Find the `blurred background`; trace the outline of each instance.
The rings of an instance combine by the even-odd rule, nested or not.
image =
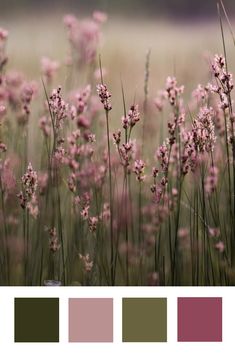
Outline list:
[[[1,13],[5,13],[17,11],[27,11],[35,9],[40,9],[46,11],[63,9],[70,10],[76,10],[85,12],[97,7],[101,10],[111,13],[120,14],[127,17],[134,17],[137,15],[147,15],[153,17],[163,16],[169,18],[184,18],[182,17],[196,18],[200,17],[203,18],[216,16],[216,6],[217,0],[196,0],[192,1],[188,0],[122,0],[88,0],[90,1],[75,0],[1,0]],[[228,11],[235,11],[235,0],[225,0]]]
[[[0,27],[5,27],[9,32],[9,38],[7,48],[9,59],[8,67],[23,71],[29,79],[38,79],[40,75],[40,61],[43,56],[60,61],[62,67],[68,53],[69,45],[63,21],[64,14],[73,13],[80,19],[91,16],[94,10],[100,10],[108,13],[108,21],[102,26],[103,38],[99,51],[102,56],[103,65],[107,71],[106,79],[113,93],[113,104],[118,106],[121,101],[120,88],[120,77],[122,77],[129,100],[133,100],[134,96],[143,94],[146,54],[149,49],[151,50],[149,88],[150,96],[154,97],[157,91],[164,87],[166,76],[175,75],[180,83],[185,85],[186,95],[191,93],[198,83],[207,84],[209,77],[209,56],[223,52],[220,28],[217,12],[217,0],[211,0],[116,0],[39,0],[0,0]],[[225,33],[230,67],[234,64],[234,48],[231,36],[225,21]],[[233,17],[235,13],[235,0],[223,0],[233,26]],[[65,74],[61,69],[58,81],[63,85],[65,79]],[[84,84],[78,76],[78,85]]]

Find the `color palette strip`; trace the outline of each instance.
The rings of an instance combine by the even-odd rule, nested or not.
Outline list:
[[[113,298],[69,298],[67,302],[68,328],[68,342],[87,343],[109,343],[113,342],[114,332],[114,307],[115,303]],[[222,342],[222,298],[208,297],[179,297],[176,302],[177,304],[177,326],[178,342]],[[167,298],[135,298],[122,298],[122,342],[153,342],[167,342],[167,318],[171,316],[167,309]],[[14,323],[15,327],[14,336],[14,341],[23,343],[55,342],[59,342],[59,327],[60,323],[59,306],[59,298],[15,298],[14,317]]]

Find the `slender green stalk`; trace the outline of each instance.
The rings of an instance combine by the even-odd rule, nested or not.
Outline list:
[[[10,269],[9,265],[9,261],[8,242],[8,229],[6,219],[6,213],[4,197],[4,192],[2,184],[1,171],[0,174],[0,190],[1,198],[2,214],[3,220],[4,234],[4,238],[3,245],[4,243],[5,261],[6,280],[6,284],[9,284],[10,276],[10,272],[9,274]]]
[[[144,155],[145,135],[146,135],[146,123],[147,113],[148,103],[149,85],[149,80],[150,66],[150,62],[151,50],[149,49],[146,55],[145,69],[144,88],[144,93],[143,112],[143,119],[142,138],[142,145],[141,152],[142,150],[142,155]]]

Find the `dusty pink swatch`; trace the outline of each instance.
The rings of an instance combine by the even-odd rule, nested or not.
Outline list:
[[[222,298],[206,298],[200,297],[198,298],[178,298],[178,341],[185,342],[222,342]]]
[[[69,299],[69,342],[113,342],[113,299],[109,298],[91,298],[85,299],[84,297],[79,299]]]

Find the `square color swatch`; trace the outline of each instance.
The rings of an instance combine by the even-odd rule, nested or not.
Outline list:
[[[78,299],[69,299],[69,342],[113,342],[113,299],[109,298],[82,298]]]
[[[59,298],[15,298],[15,342],[59,342]]]
[[[178,298],[178,341],[185,342],[222,342],[222,298],[202,298]]]
[[[123,342],[167,342],[167,302],[166,298],[123,298],[122,317],[122,324],[123,322],[122,330]]]

